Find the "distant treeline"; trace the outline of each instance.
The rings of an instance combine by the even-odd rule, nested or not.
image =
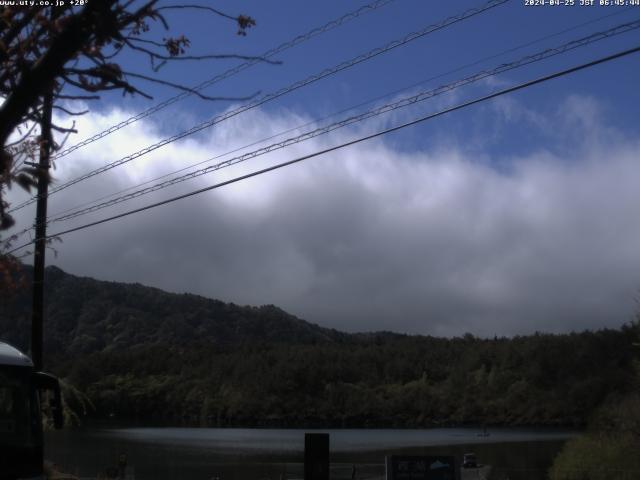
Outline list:
[[[56,362],[55,370],[88,396],[96,409],[88,415],[149,422],[185,423],[215,426],[264,426],[409,427],[474,424],[582,426],[592,411],[610,395],[627,391],[632,377],[632,328],[625,328],[619,331],[610,330],[567,335],[536,335],[511,339],[484,340],[471,337],[452,339],[414,337],[309,345],[260,344],[221,349],[205,345],[195,345],[191,348],[156,346],[140,347],[128,352],[101,352]]]
[[[633,383],[634,346],[638,338],[638,322],[618,329],[557,335],[541,334],[511,338],[480,339],[470,335],[449,339],[388,333],[350,334],[322,328],[298,319],[273,306],[243,307],[191,295],[175,295],[151,288],[76,277],[55,269],[48,269],[45,366],[67,382],[67,400],[74,411],[82,412],[81,398],[87,398],[93,406],[85,411],[88,418],[134,422],[226,426],[418,427],[444,425],[527,425],[584,426],[595,408],[610,397],[627,393]],[[3,303],[0,312],[0,338],[26,349],[28,336],[29,291]]]

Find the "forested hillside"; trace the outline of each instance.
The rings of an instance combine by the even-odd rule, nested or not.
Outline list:
[[[242,307],[192,295],[169,294],[153,288],[100,281],[69,275],[56,268],[47,269],[46,365],[89,398],[94,407],[86,409],[89,417],[153,423],[216,425],[325,426],[421,426],[475,424],[583,426],[597,405],[614,395],[628,392],[632,383],[633,343],[638,337],[638,324],[618,329],[560,335],[538,334],[526,337],[482,339],[471,336],[449,339],[388,333],[348,334],[306,323],[275,307]],[[27,349],[29,291],[11,300],[3,302],[0,312],[0,338]]]
[[[45,302],[46,306],[45,353],[49,355],[79,355],[104,351],[121,351],[139,346],[162,345],[190,345],[195,340],[214,345],[234,345],[256,341],[283,341],[289,343],[310,343],[342,338],[344,334],[302,321],[274,306],[243,307],[190,294],[170,294],[157,289],[140,285],[101,281],[70,275],[55,267],[47,267],[45,278]],[[30,320],[31,294],[28,289],[14,298],[2,303],[0,333],[3,338],[17,345],[27,346],[30,336],[27,326]],[[26,283],[30,284],[31,269],[25,268]]]

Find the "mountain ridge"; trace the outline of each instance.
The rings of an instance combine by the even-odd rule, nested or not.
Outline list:
[[[70,354],[130,348],[143,344],[183,345],[192,342],[203,342],[221,346],[241,344],[245,342],[319,343],[343,341],[352,335],[319,326],[294,316],[274,305],[243,306],[189,293],[172,293],[137,283],[126,283],[100,280],[70,274],[53,265],[45,268],[45,349],[54,354],[65,352]],[[0,337],[24,349],[28,344],[28,333],[25,326],[30,324],[31,289],[24,289],[11,301],[2,302],[0,313]],[[30,281],[33,269],[25,267],[25,280]]]

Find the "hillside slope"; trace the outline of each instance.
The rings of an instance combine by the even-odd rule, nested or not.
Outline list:
[[[46,306],[45,349],[51,355],[66,354],[73,355],[107,351],[119,351],[145,345],[186,345],[196,342],[217,345],[234,345],[258,341],[303,344],[339,341],[346,338],[346,334],[323,328],[297,318],[272,305],[257,307],[241,306],[190,294],[174,294],[143,285],[101,281],[69,274],[56,267],[47,267],[45,277],[45,302]],[[0,302],[0,338],[27,350],[29,336],[31,291],[25,291],[10,301]],[[27,268],[26,274],[29,278],[32,270]]]
[[[509,338],[480,339],[471,335],[451,339],[377,332],[362,334],[341,333],[303,321],[273,306],[243,307],[193,295],[170,294],[154,288],[77,277],[51,267],[47,269],[45,341],[45,367],[62,378],[67,386],[67,399],[78,413],[85,410],[74,391],[82,392],[95,407],[86,410],[88,417],[122,422],[232,426],[289,426],[293,427],[372,426],[415,427],[470,424],[582,426],[596,408],[606,400],[627,393],[633,388],[634,364],[640,330],[639,321],[616,330],[589,331],[559,335],[539,334]],[[28,344],[30,291],[0,303],[0,338],[26,350]]]

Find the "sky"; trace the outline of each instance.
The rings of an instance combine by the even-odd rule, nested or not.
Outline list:
[[[640,125],[638,121],[640,53],[514,93],[278,170],[115,221],[63,236],[46,261],[71,273],[106,280],[141,283],[174,292],[189,292],[243,305],[274,304],[303,319],[345,331],[389,330],[416,334],[493,336],[617,327],[634,318],[640,286],[640,188]],[[640,7],[590,6],[530,6],[512,1],[423,37],[199,132],[49,197],[49,213],[55,214],[214,157],[215,163],[338,120],[640,18]],[[485,5],[483,1],[432,2],[395,0],[273,57],[279,64],[260,63],[203,91],[210,96],[256,99],[468,9]],[[531,79],[640,45],[640,28],[508,73],[492,76],[421,103],[358,123],[110,208],[49,226],[54,233],[203,187],[358,138]],[[215,6],[231,14],[249,14],[258,21],[245,37],[236,35],[233,23],[203,12],[177,11],[168,16],[172,36],[184,34],[191,39],[191,54],[222,53],[258,55],[364,5],[367,1],[267,2],[219,1]],[[214,117],[240,108],[243,101],[205,101],[191,97],[57,160],[53,187]],[[178,93],[161,85],[140,84],[155,100],[110,94],[87,106],[91,113],[76,119],[79,133],[67,141],[69,146]],[[237,59],[169,64],[157,73],[160,78],[193,86],[243,62]],[[127,53],[120,60],[126,70],[150,73],[146,58]],[[17,231],[32,224],[35,208],[16,211]],[[29,197],[13,188],[8,199],[16,204]],[[155,27],[151,39],[169,35]]]

